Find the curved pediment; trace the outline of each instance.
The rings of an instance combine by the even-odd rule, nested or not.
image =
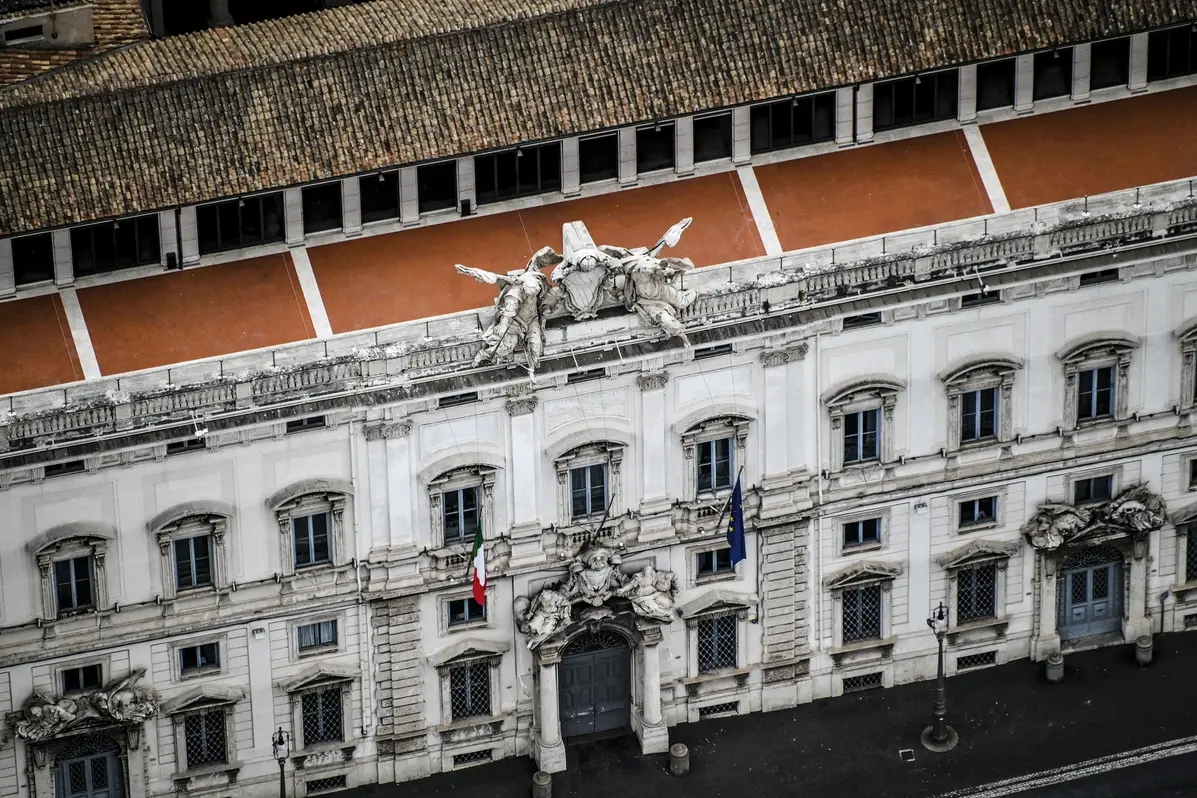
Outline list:
[[[890,397],[905,389],[905,383],[885,375],[868,375],[843,382],[823,393],[822,400],[825,405],[832,407],[843,405],[870,398],[881,398]]]
[[[1140,339],[1118,331],[1109,331],[1090,334],[1074,340],[1057,352],[1056,357],[1062,362],[1079,361],[1091,356],[1104,356],[1110,354],[1120,354],[1138,348],[1141,344]]]
[[[455,661],[483,657],[499,656],[510,650],[511,644],[505,641],[494,641],[481,638],[465,638],[454,642],[442,648],[428,657],[429,663],[434,667],[442,667]]]
[[[604,419],[598,422],[591,421],[589,427],[585,421],[572,422],[549,434],[543,447],[548,460],[555,462],[572,454],[577,450],[585,447],[630,448],[634,437],[630,429],[626,424],[614,423],[609,419]]]
[[[840,590],[892,580],[901,574],[903,570],[901,563],[895,563],[871,561],[863,561],[828,576],[824,581],[825,587],[830,590]]]
[[[116,536],[116,528],[110,524],[92,521],[80,521],[57,525],[36,536],[26,544],[28,550],[32,555],[36,555],[58,544],[71,540],[92,540],[96,539],[115,540]]]
[[[306,495],[315,494],[330,493],[351,496],[353,492],[352,484],[346,480],[330,478],[302,480],[291,484],[277,491],[266,500],[267,507],[272,511],[276,511],[281,507]]]
[[[976,540],[936,557],[936,562],[945,570],[959,569],[973,565],[1000,559],[1007,559],[1017,553],[1019,546],[1017,542],[1001,542],[981,540]]]
[[[231,519],[235,511],[232,505],[217,500],[202,500],[178,504],[159,513],[150,520],[147,524],[148,531],[153,533],[169,525],[190,517],[203,517],[218,516]]]
[[[505,454],[496,446],[474,442],[470,444],[467,451],[456,451],[437,458],[429,463],[419,471],[418,477],[421,484],[427,485],[450,473],[472,468],[500,470],[505,466]]]
[[[1006,355],[990,354],[988,355],[976,355],[953,365],[938,375],[941,382],[948,385],[966,380],[980,374],[990,374],[999,375],[1008,373],[1024,368],[1023,360]]]
[[[738,398],[733,402],[730,397],[721,397],[717,400],[709,401],[683,414],[673,423],[672,428],[678,436],[693,434],[714,423],[727,422],[732,425],[745,424],[756,420],[758,416],[757,408],[750,398]],[[709,377],[712,381],[716,377]]]

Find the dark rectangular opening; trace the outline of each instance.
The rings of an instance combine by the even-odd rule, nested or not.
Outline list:
[[[182,440],[167,443],[166,450],[167,457],[188,452],[204,450],[206,446],[204,438],[192,436]]]
[[[100,664],[91,664],[83,666],[68,668],[61,671],[61,687],[63,694],[67,694],[99,689],[102,685],[102,669]]]
[[[43,28],[40,24],[15,28],[10,28],[4,32],[4,40],[6,45],[12,45],[19,44],[24,42],[37,41],[44,38]]]
[[[52,233],[39,234],[14,238],[11,242],[15,281],[17,286],[52,280],[54,276],[53,249]]]
[[[725,344],[709,347],[695,349],[693,353],[693,360],[699,360],[732,353],[733,349],[732,344]]]
[[[342,196],[341,185],[339,181],[302,188],[302,197],[304,235],[339,229],[343,227],[342,214]]]
[[[843,319],[843,329],[847,330],[870,326],[882,323],[882,317],[880,312],[874,312],[848,316]]]
[[[732,158],[732,114],[728,112],[693,119],[693,140],[694,162],[699,163]]]
[[[561,186],[560,142],[518,148],[475,157],[476,200],[479,205],[502,200],[559,190]]]
[[[188,675],[211,670],[219,670],[220,662],[219,643],[212,642],[191,646],[178,648],[180,675]]]
[[[451,160],[417,167],[418,213],[457,208],[457,200],[456,161]]]
[[[452,626],[486,620],[485,606],[477,603],[472,597],[447,601],[448,624]]]
[[[326,428],[326,416],[313,416],[299,419],[293,419],[286,422],[286,433],[289,434],[315,429]]]
[[[196,212],[200,255],[252,246],[283,241],[285,237],[283,193],[279,192],[266,194],[198,206]]]
[[[1094,90],[1119,86],[1126,87],[1129,83],[1129,48],[1130,40],[1128,36],[1094,43],[1091,48],[1090,89]]]
[[[459,394],[441,397],[438,400],[438,407],[443,408],[458,406],[478,401],[478,396],[477,392],[467,392]]]
[[[1011,58],[979,64],[977,68],[977,110],[980,111],[1013,106],[1015,99],[1015,59]]]
[[[592,369],[574,372],[568,375],[567,380],[567,384],[573,384],[595,380],[605,377],[606,373],[604,368]]]
[[[757,153],[824,141],[834,140],[835,131],[836,109],[834,92],[830,92],[753,106],[750,112],[750,134],[751,152]]]
[[[80,473],[85,470],[85,464],[83,460],[68,461],[48,464],[44,467],[44,474],[45,478],[49,478],[66,475]]]
[[[952,69],[902,79],[877,83],[874,88],[874,129],[878,131],[941,120],[953,119],[957,116],[958,94],[958,70]]]
[[[75,228],[70,233],[75,276],[86,276],[145,265],[157,264],[160,260],[158,217],[153,214]]]
[[[644,173],[671,168],[675,166],[675,123],[670,122],[637,129],[637,173]]]
[[[1189,461],[1188,487],[1192,488],[1192,487],[1197,486],[1197,458],[1194,458]]]
[[[1148,39],[1147,81],[1153,81],[1197,73],[1197,24],[1187,25],[1150,33]]]
[[[961,299],[961,308],[968,308],[997,303],[1001,302],[1000,292],[992,290],[977,292],[964,295]]]
[[[583,184],[618,178],[618,136],[614,133],[579,139],[579,160],[580,182]]]
[[[359,189],[361,209],[361,219],[363,224],[400,217],[400,186],[399,173],[397,170],[359,177]]]
[[[1106,501],[1112,498],[1113,488],[1113,478],[1110,474],[1103,476],[1079,479],[1074,482],[1073,488],[1075,505],[1091,504]]]
[[[1120,272],[1119,268],[1114,268],[1083,273],[1080,277],[1079,282],[1080,286],[1088,286],[1111,282],[1115,282],[1119,280]]]
[[[1071,46],[1034,54],[1034,64],[1033,101],[1071,95],[1072,86],[1072,62],[1073,52]]]

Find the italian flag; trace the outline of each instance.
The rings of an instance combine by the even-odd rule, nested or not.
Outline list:
[[[485,606],[486,570],[482,528],[478,525],[473,544],[472,558],[473,562],[473,598],[480,605]]]

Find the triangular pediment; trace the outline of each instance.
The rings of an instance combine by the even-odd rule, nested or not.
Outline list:
[[[946,569],[958,569],[982,563],[1000,559],[1007,559],[1015,554],[1020,546],[1017,542],[1010,543],[981,540],[977,540],[940,555],[935,558],[940,567]]]
[[[245,690],[239,686],[214,684],[199,686],[168,700],[163,705],[162,713],[170,715],[196,708],[234,703],[241,700],[245,697]]]
[[[679,607],[679,612],[683,618],[689,618],[701,614],[708,614],[723,611],[738,611],[754,607],[760,602],[755,594],[749,594],[724,588],[717,588],[702,593]]]
[[[870,561],[857,563],[829,576],[825,581],[825,586],[829,589],[834,590],[850,588],[894,579],[902,573],[902,567],[900,563],[893,563]]]
[[[358,671],[352,667],[326,664],[319,664],[305,670],[293,677],[279,681],[278,685],[280,689],[287,693],[324,683],[353,680],[359,676]]]
[[[442,667],[456,661],[482,657],[498,656],[510,650],[510,643],[505,641],[494,641],[481,638],[463,638],[442,648],[428,657],[430,664],[434,667]]]

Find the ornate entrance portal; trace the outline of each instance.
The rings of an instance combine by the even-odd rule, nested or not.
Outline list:
[[[1083,550],[1067,558],[1062,568],[1059,632],[1062,641],[1114,632],[1120,629],[1122,617],[1122,554],[1116,549],[1109,547],[1095,547]]]
[[[566,738],[630,728],[631,688],[631,653],[626,640],[614,632],[602,630],[596,632],[585,632],[573,638],[561,651],[559,691],[561,734]]]
[[[57,798],[124,798],[119,756],[119,747],[115,741],[106,736],[94,735],[64,748],[57,759],[56,781],[57,785]]]

